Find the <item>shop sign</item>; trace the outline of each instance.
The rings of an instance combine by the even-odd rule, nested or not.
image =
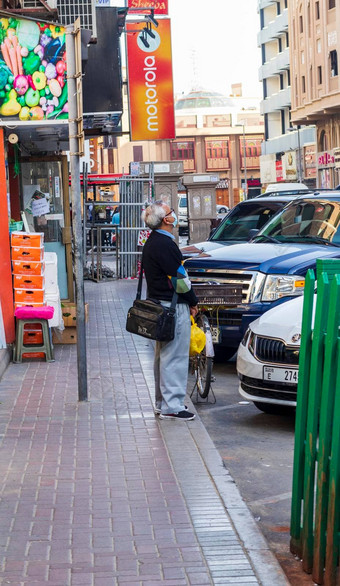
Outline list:
[[[161,14],[168,15],[168,0],[128,0],[128,7],[136,10],[133,10],[137,12],[136,8],[141,10],[139,11],[143,13],[143,9],[150,9],[150,8],[154,10],[154,14]]]
[[[0,18],[0,113],[1,123],[5,124],[7,119],[25,122],[27,121],[56,120],[68,118],[67,69],[65,47],[65,28],[56,23],[29,20],[24,18],[9,17]]]
[[[277,160],[275,164],[276,170],[276,181],[278,182],[283,181],[283,171],[282,162],[280,159],[278,162]]]
[[[318,167],[321,168],[329,168],[334,167],[334,155],[329,152],[326,151],[318,153]]]
[[[338,147],[333,149],[334,163],[335,168],[338,169],[340,168],[340,148]]]
[[[293,181],[297,179],[296,156],[296,152],[294,151],[285,152],[282,158],[283,162],[283,175],[285,180],[288,181]]]
[[[317,174],[316,169],[316,149],[315,145],[309,145],[304,148],[304,162],[305,178],[312,179],[316,178]]]
[[[167,139],[175,138],[174,100],[173,93],[172,62],[171,45],[170,19],[159,20],[158,29],[152,28],[152,36],[145,33],[145,23],[127,23],[128,84],[129,88],[130,114],[130,132],[132,141]]]

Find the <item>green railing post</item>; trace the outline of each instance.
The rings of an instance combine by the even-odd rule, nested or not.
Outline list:
[[[304,480],[303,476],[306,432],[307,411],[309,390],[309,378],[311,351],[311,340],[315,279],[314,272],[309,270],[306,277],[305,285],[302,324],[302,332],[299,359],[299,376],[297,396],[296,419],[295,438],[292,493],[291,520],[291,539],[290,546],[292,553],[301,556],[302,552],[301,541],[301,520]]]
[[[309,384],[309,394],[308,398],[305,453],[304,480],[303,511],[302,550],[303,567],[304,571],[310,573],[313,566],[314,501],[315,477],[315,465],[317,453],[318,419],[320,408],[324,350],[324,340],[326,327],[325,310],[328,306],[329,300],[329,285],[327,275],[323,273],[318,279],[317,284],[317,299],[313,332]]]
[[[336,377],[337,341],[338,335],[340,308],[340,275],[335,275],[330,290],[330,296],[329,309],[325,342],[325,355],[320,414],[319,439],[316,501],[315,519],[314,554],[313,573],[312,575],[315,582],[322,583],[325,563],[326,533],[327,511],[329,487],[328,482],[330,450],[331,446],[332,420],[334,408],[334,404]]]

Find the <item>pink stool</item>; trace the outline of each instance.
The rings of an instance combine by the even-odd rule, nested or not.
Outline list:
[[[53,362],[54,360],[53,348],[48,320],[52,318],[54,313],[54,308],[51,306],[33,307],[28,306],[24,307],[20,307],[15,310],[16,324],[16,342],[13,355],[13,363],[22,363],[22,354],[41,352],[45,354],[46,360],[48,362]],[[31,324],[36,323],[41,325],[43,338],[43,344],[24,344],[24,329],[26,324]]]

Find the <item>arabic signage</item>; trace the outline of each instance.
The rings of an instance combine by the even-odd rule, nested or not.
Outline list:
[[[65,47],[65,28],[55,23],[50,23],[13,17],[7,18],[0,18],[0,119],[12,119],[24,121],[68,118],[67,71]]]
[[[140,12],[143,12],[143,9],[153,9],[155,14],[159,14],[168,15],[168,0],[128,0],[128,7],[135,9],[140,9]]]
[[[130,128],[131,140],[135,141],[146,140],[171,139],[175,137],[174,103],[173,90],[170,19],[160,19],[157,29],[151,28],[152,36],[145,33],[145,23],[127,23],[128,85],[129,83],[130,117]]]
[[[334,167],[334,156],[332,152],[323,151],[325,152],[320,152],[317,154],[318,160],[318,167],[321,168],[329,168]]]

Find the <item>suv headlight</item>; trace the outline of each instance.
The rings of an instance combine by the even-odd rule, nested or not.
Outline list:
[[[303,294],[304,290],[305,281],[304,277],[293,275],[268,275],[266,278],[263,290],[262,301],[273,301],[286,296],[298,296]]]

